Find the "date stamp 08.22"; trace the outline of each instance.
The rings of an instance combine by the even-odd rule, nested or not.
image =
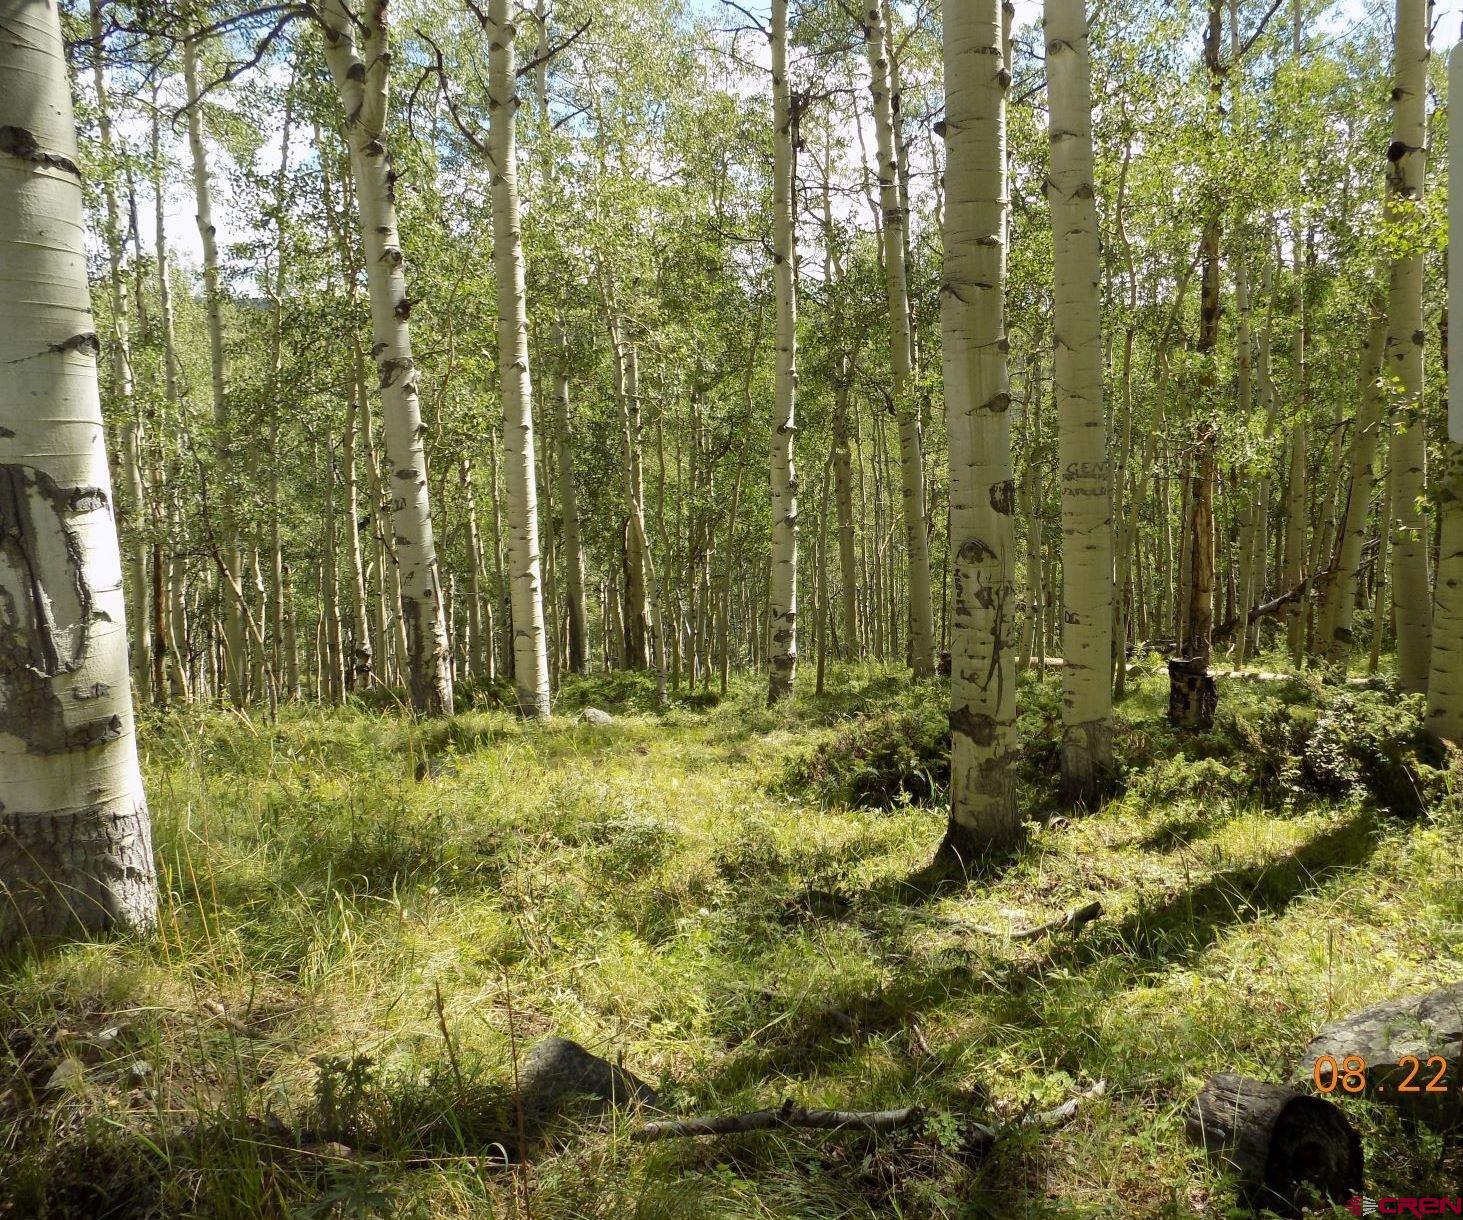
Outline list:
[[[1423,1097],[1463,1090],[1463,1063],[1454,1062],[1440,1055],[1423,1056],[1403,1054],[1384,1063],[1369,1064],[1363,1056],[1352,1054],[1338,1057],[1323,1053],[1314,1060],[1313,1081],[1318,1092],[1325,1094],[1371,1095],[1385,1093]]]

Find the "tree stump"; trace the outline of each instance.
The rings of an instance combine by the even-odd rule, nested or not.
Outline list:
[[[1463,981],[1437,991],[1380,1002],[1325,1026],[1305,1049],[1298,1070],[1324,1088],[1330,1064],[1322,1063],[1321,1079],[1317,1079],[1316,1059],[1329,1056],[1339,1073],[1357,1066],[1343,1062],[1352,1056],[1364,1060],[1365,1096],[1394,1106],[1407,1115],[1436,1128],[1447,1129],[1463,1124]]]
[[[1238,1178],[1241,1194],[1247,1206],[1270,1209],[1282,1215],[1299,1216],[1301,1207],[1318,1199],[1342,1203],[1362,1189],[1363,1156],[1360,1138],[1338,1107],[1322,1099],[1300,1094],[1280,1086],[1227,1073],[1211,1077],[1195,1100],[1185,1125],[1189,1138]]]
[[[1174,725],[1185,728],[1206,730],[1212,728],[1218,699],[1216,682],[1204,659],[1174,658],[1167,663],[1170,681],[1169,718]]]

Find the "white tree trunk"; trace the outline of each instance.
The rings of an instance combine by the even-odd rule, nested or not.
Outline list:
[[[412,355],[404,265],[397,227],[394,186],[385,144],[390,59],[385,2],[373,0],[364,21],[349,11],[344,0],[327,0],[323,7],[326,59],[344,107],[370,297],[373,345],[381,392],[400,611],[405,633],[406,667],[413,708],[427,714],[451,714],[453,700],[448,645],[431,517],[417,374]]]
[[[1065,800],[1092,803],[1102,774],[1111,767],[1113,594],[1111,484],[1103,403],[1099,248],[1092,147],[1090,65],[1084,0],[1045,0],[1045,29],[1051,159],[1047,190],[1054,240],[1054,382],[1059,421],[1058,437],[1063,533],[1063,708],[1062,787]]]
[[[494,266],[497,285],[499,377],[503,402],[503,442],[506,501],[508,571],[513,619],[514,681],[520,713],[538,718],[549,715],[550,695],[539,538],[525,277],[517,185],[515,120],[520,101],[515,89],[514,34],[508,0],[489,0],[488,15],[493,31],[489,62],[491,179]]]
[[[197,43],[189,37],[183,43],[183,69],[188,102],[187,113],[188,138],[192,160],[197,222],[202,246],[205,308],[209,342],[211,383],[218,471],[229,472],[232,464],[227,396],[227,371],[223,333],[216,230],[212,220],[210,180],[202,129],[200,94],[197,71]],[[243,607],[230,597],[230,589],[240,586],[241,563],[237,543],[229,478],[225,475],[219,483],[223,493],[214,506],[210,522],[215,535],[212,540],[231,579],[224,581],[222,612],[226,655],[226,679],[231,702],[240,707],[245,701],[245,640]]]
[[[951,617],[951,810],[944,851],[961,861],[1012,846],[1023,833],[1015,781],[1016,718],[1014,654],[1016,612],[1011,448],[1004,308],[1007,195],[1005,160],[1005,99],[1011,78],[1002,51],[1002,15],[999,0],[968,0],[947,6],[944,19],[947,160],[941,321],[947,420],[950,438],[951,518],[954,589]]]
[[[797,571],[798,567],[797,478],[794,455],[797,370],[795,262],[796,256],[793,211],[793,123],[787,67],[787,0],[772,0],[771,63],[773,106],[773,265],[776,303],[774,408],[770,461],[771,497],[771,573],[769,589],[769,621],[772,642],[768,700],[771,704],[793,693],[797,659]]]
[[[909,387],[912,363],[904,251],[905,216],[900,202],[893,108],[884,24],[883,0],[866,0],[865,35],[873,97],[884,242],[884,265],[890,337],[891,394],[899,422],[902,499],[909,578],[908,598],[910,663],[916,676],[928,676],[935,670],[935,639],[927,533],[922,442],[919,411]]]
[[[8,608],[0,620],[0,951],[85,930],[148,927],[155,919],[157,896],[149,824],[136,753],[119,548],[95,371],[99,346],[90,311],[77,148],[58,8],[49,0],[7,5],[0,42],[0,102],[0,368],[6,369],[6,392],[0,396],[0,604]]]
[[[1398,388],[1393,408],[1400,422],[1389,450],[1393,477],[1392,518],[1392,595],[1396,621],[1399,683],[1405,691],[1425,691],[1430,669],[1431,618],[1426,518],[1418,505],[1424,493],[1426,454],[1423,389],[1423,280],[1426,256],[1420,234],[1406,242],[1406,251],[1391,260],[1387,336],[1384,357],[1384,375]],[[1393,103],[1393,140],[1387,151],[1386,223],[1412,231],[1421,223],[1426,155],[1426,72],[1429,53],[1428,0],[1397,0]]]

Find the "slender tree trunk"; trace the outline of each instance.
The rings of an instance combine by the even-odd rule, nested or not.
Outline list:
[[[228,600],[230,590],[240,586],[241,564],[235,528],[232,488],[233,462],[230,427],[216,232],[212,219],[210,179],[202,128],[200,89],[197,76],[197,42],[187,37],[183,45],[183,68],[188,101],[187,126],[192,160],[197,222],[202,244],[205,310],[209,341],[212,398],[216,439],[216,458],[222,494],[212,517],[217,524],[216,536],[210,540],[232,579],[226,583],[222,613],[226,657],[226,679],[230,698],[236,707],[245,703],[245,656],[244,607]]]
[[[773,107],[773,265],[776,298],[774,410],[770,462],[772,531],[769,607],[772,646],[768,698],[771,705],[793,693],[797,656],[796,624],[798,560],[797,500],[798,483],[794,457],[797,371],[795,270],[796,258],[793,207],[793,146],[796,139],[787,72],[787,0],[772,0],[771,40]]]
[[[1392,596],[1396,619],[1399,683],[1405,691],[1425,691],[1430,669],[1431,617],[1427,554],[1427,524],[1419,502],[1424,494],[1426,450],[1423,389],[1423,282],[1426,254],[1420,232],[1426,160],[1426,73],[1429,54],[1429,0],[1397,0],[1393,103],[1393,140],[1387,151],[1386,223],[1410,235],[1391,262],[1388,302],[1388,331],[1384,355],[1385,376],[1397,389],[1393,410],[1400,423],[1390,449],[1393,479],[1392,516]]]
[[[1367,340],[1362,351],[1358,373],[1358,405],[1352,432],[1349,469],[1340,534],[1333,571],[1327,580],[1322,602],[1321,641],[1329,664],[1345,667],[1351,652],[1353,615],[1357,600],[1360,562],[1375,483],[1374,467],[1381,426],[1381,392],[1378,379],[1386,334],[1386,318],[1380,311],[1372,313]]]
[[[1084,0],[1045,0],[1045,28],[1051,162],[1047,186],[1054,240],[1054,378],[1059,421],[1058,438],[1063,520],[1063,717],[1062,784],[1064,800],[1076,804],[1093,803],[1103,773],[1111,770],[1113,609],[1111,478],[1103,402],[1099,244],[1093,162],[1090,69]]]
[[[1443,474],[1439,490],[1441,524],[1428,695],[1427,730],[1435,739],[1463,747],[1463,372],[1456,376],[1448,366],[1448,415]],[[1463,352],[1463,192],[1455,190],[1449,197],[1448,295],[1446,352]],[[1449,154],[1450,181],[1463,183],[1463,134],[1450,129]],[[1463,98],[1463,45],[1455,44],[1449,59],[1450,97]]]
[[[122,432],[122,464],[131,519],[126,557],[126,588],[131,613],[130,668],[140,703],[153,701],[151,649],[148,627],[146,497],[141,470],[142,420],[135,389],[128,323],[128,290],[123,267],[124,237],[113,175],[118,171],[110,114],[109,92],[104,69],[103,26],[100,0],[90,0],[90,20],[93,45],[93,74],[103,172],[100,180],[105,207],[104,233],[108,256],[111,307],[111,333],[108,338],[112,385]]]
[[[873,93],[884,242],[884,265],[890,336],[891,394],[899,422],[901,484],[909,582],[908,610],[910,664],[917,678],[933,674],[935,667],[935,641],[924,487],[924,469],[919,411],[909,384],[912,364],[904,253],[905,214],[900,204],[892,97],[885,33],[884,0],[866,0],[865,35]]]
[[[1307,482],[1309,459],[1309,384],[1304,282],[1306,270],[1298,225],[1293,235],[1295,275],[1293,361],[1297,394],[1288,447],[1289,463],[1286,487],[1283,583],[1286,589],[1297,589],[1306,575],[1306,532],[1308,512]],[[1303,654],[1305,613],[1301,598],[1291,604],[1286,612],[1287,645],[1293,665],[1300,666]]]
[[[78,153],[59,11],[49,0],[9,6],[0,43],[0,255],[0,368],[6,369],[6,392],[0,396],[0,603],[8,607],[0,622],[0,953],[82,932],[151,926],[156,917],[157,893],[149,821],[137,758],[128,670],[126,614],[117,575],[122,570],[95,368],[99,347],[89,303]]]
[[[371,305],[373,352],[379,374],[392,493],[392,520],[407,651],[406,662],[412,705],[421,714],[450,714],[452,709],[451,670],[431,517],[422,424],[408,318],[411,310],[397,228],[394,175],[390,172],[385,141],[390,61],[385,0],[373,0],[364,21],[348,10],[344,0],[327,0],[323,7],[326,59],[344,107]]]
[[[944,30],[947,158],[941,327],[950,449],[952,549],[954,557],[951,699],[952,766],[950,819],[943,851],[961,862],[1012,846],[1023,835],[1015,781],[1016,718],[1014,657],[1015,589],[1012,468],[1004,312],[1007,193],[1005,163],[1005,100],[1010,77],[1003,53],[1001,6],[994,0],[974,0],[946,8]]]
[[[543,717],[549,715],[550,699],[538,517],[531,384],[529,366],[526,290],[517,183],[515,120],[520,101],[515,88],[514,35],[508,0],[489,0],[488,19],[493,28],[489,70],[492,170],[493,257],[497,283],[499,376],[503,402],[503,446],[506,500],[508,573],[513,619],[514,679],[519,709],[524,716]]]

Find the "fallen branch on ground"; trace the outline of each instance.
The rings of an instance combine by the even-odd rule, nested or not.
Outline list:
[[[885,1132],[922,1121],[925,1112],[922,1107],[915,1106],[883,1111],[852,1111],[809,1109],[797,1106],[789,1098],[779,1108],[722,1116],[696,1116],[685,1119],[650,1122],[631,1137],[640,1142],[650,1142],[670,1138],[743,1133],[784,1127]]]
[[[662,1139],[743,1133],[783,1128],[801,1128],[882,1133],[921,1123],[927,1112],[920,1105],[881,1111],[847,1111],[802,1108],[788,1098],[779,1108],[721,1116],[695,1116],[691,1118],[650,1122],[632,1134],[637,1142],[654,1142]],[[983,1145],[990,1145],[1007,1132],[1033,1128],[1049,1129],[1069,1121],[1077,1114],[1083,1101],[1102,1096],[1106,1082],[1098,1081],[1087,1089],[1049,1110],[1032,1112],[996,1125],[972,1123],[972,1132]]]
[[[1007,931],[984,925],[973,924],[951,917],[942,917],[937,922],[957,929],[1015,941],[1029,941],[1060,931],[1077,931],[1103,914],[1103,908],[1099,901],[1095,900],[1071,910],[1057,918],[1035,926]]]

